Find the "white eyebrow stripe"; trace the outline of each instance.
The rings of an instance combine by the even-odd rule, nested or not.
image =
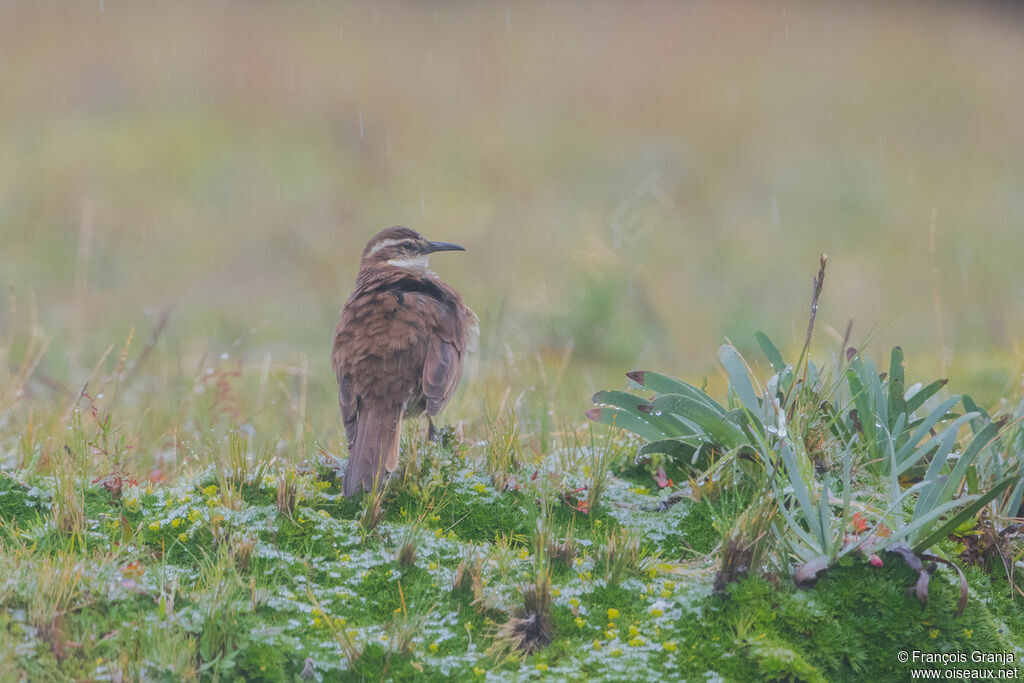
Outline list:
[[[383,240],[372,247],[368,254],[371,255],[383,248],[400,244],[408,240],[404,239],[387,239]]]

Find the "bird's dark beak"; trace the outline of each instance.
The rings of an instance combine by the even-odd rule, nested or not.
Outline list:
[[[446,242],[428,242],[426,247],[422,251],[423,254],[428,254],[440,251],[465,251],[465,248],[457,244]]]

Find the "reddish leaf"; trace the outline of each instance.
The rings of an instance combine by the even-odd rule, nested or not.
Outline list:
[[[664,488],[672,485],[672,480],[668,478],[666,473],[663,467],[659,466],[658,472],[654,474],[654,479],[660,488]]]

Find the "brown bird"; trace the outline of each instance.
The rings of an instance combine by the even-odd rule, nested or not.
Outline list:
[[[412,229],[398,226],[385,229],[372,238],[363,250],[355,289],[343,307],[333,340],[332,362],[339,384],[339,401],[350,453],[342,490],[349,497],[361,488],[369,491],[375,480],[397,469],[399,457],[399,426],[403,416],[416,417],[426,410],[431,438],[435,432],[431,420],[449,401],[461,377],[464,353],[476,343],[478,318],[464,303],[460,294],[427,268],[430,253],[465,249],[457,244],[427,241]]]

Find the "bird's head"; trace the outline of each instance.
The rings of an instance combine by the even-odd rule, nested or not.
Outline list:
[[[429,254],[440,251],[465,251],[461,245],[445,242],[430,242],[414,231],[403,226],[394,226],[381,231],[368,242],[361,256],[361,268],[391,266],[417,271],[427,271]]]

